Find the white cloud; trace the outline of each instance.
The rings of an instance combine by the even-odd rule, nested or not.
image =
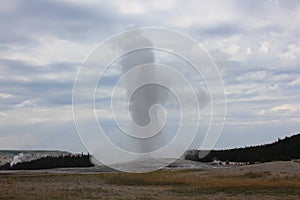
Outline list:
[[[12,95],[10,94],[4,93],[0,93],[0,99],[3,98],[3,99],[12,97]]]
[[[246,50],[246,54],[249,55],[253,54],[252,53],[252,51],[250,47],[249,46]]]
[[[288,120],[292,118],[300,120],[300,105],[294,104],[281,104],[268,109],[263,109],[258,111],[258,115],[263,116],[268,116],[269,118],[276,119],[276,117],[287,117],[285,120]],[[282,118],[278,118],[280,119]]]
[[[238,45],[234,44],[230,44],[225,50],[225,52],[226,52],[231,55],[233,55],[237,53],[239,51],[240,47]]]
[[[298,46],[295,44],[290,44],[289,46],[288,44],[287,50],[284,51],[282,55],[283,58],[287,58],[288,59],[293,60],[299,57],[300,53],[300,46]]]
[[[269,43],[267,42],[262,42],[260,47],[259,50],[263,53],[268,54],[269,52]]]
[[[15,105],[15,107],[32,107],[37,105],[37,103],[38,99],[30,99],[26,100],[22,102],[19,104]]]
[[[80,41],[75,41],[67,40],[51,36],[41,36],[38,38],[36,38],[39,44],[38,46],[30,46],[26,49],[22,46],[17,46],[13,49],[7,49],[3,51],[0,57],[4,59],[19,60],[37,65],[43,66],[44,65],[48,65],[52,63],[65,62],[69,62],[71,61],[79,65],[82,61],[87,56],[90,51],[96,44],[87,43],[83,43]],[[14,53],[17,51],[19,53]]]
[[[73,120],[72,111],[72,107],[70,106],[45,107],[39,106],[34,104],[34,108],[33,106],[31,100],[23,104],[30,104],[28,105],[24,105],[16,107],[16,109],[13,109],[3,112],[4,119],[0,121],[0,127],[3,126],[26,125],[33,124],[37,124],[42,122],[55,123],[53,124],[60,122],[68,122]]]
[[[233,5],[229,2],[213,2],[195,1],[187,3],[183,1],[179,1],[176,5],[176,8],[170,21],[170,22],[178,27],[185,28],[196,26],[201,26],[199,27],[205,28],[212,27],[217,24],[231,22],[236,20],[235,15],[233,11]]]
[[[0,117],[6,117],[8,115],[6,113],[2,112],[0,112]]]
[[[299,115],[300,113],[300,105],[283,104],[283,105],[276,106],[271,109],[271,112],[281,115]]]
[[[294,79],[289,85],[296,86],[300,86],[300,77],[298,77]]]
[[[270,73],[265,70],[260,70],[262,71],[255,71],[249,72],[240,76],[237,77],[237,80],[242,81],[260,81],[264,80],[271,75],[270,74]]]

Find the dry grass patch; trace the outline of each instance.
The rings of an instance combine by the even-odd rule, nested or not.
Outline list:
[[[219,175],[201,176],[201,174],[190,173],[187,171],[162,171],[160,172],[156,172],[145,174],[130,174],[126,173],[114,174],[107,174],[103,175],[103,180],[107,183],[116,185],[131,186],[163,186],[170,189],[170,191],[185,195],[190,195],[219,193],[238,194],[236,193],[251,194],[259,193],[262,194],[267,194],[300,195],[300,183],[299,179],[293,178],[267,178],[271,173],[267,171],[259,172],[249,172],[239,175]]]
[[[232,196],[238,195],[244,197],[247,195],[253,196],[260,195],[267,195],[273,197],[285,198],[286,197],[300,199],[300,177],[298,176],[289,174],[285,177],[274,178],[269,171],[236,173],[230,171],[226,174],[215,173],[215,171],[189,170],[185,170],[167,171],[163,170],[155,172],[142,174],[122,173],[84,174],[60,175],[62,174],[48,175],[35,174],[27,175],[1,175],[0,188],[0,199],[35,199],[36,196],[40,199],[132,199],[138,197],[137,199],[190,199],[196,197],[202,198],[206,195],[215,197]]]

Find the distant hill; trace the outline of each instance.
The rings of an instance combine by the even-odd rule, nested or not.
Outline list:
[[[13,155],[17,155],[21,153],[27,153],[34,154],[39,153],[44,154],[44,153],[61,154],[69,154],[71,153],[66,151],[52,150],[0,150],[0,155],[8,155],[6,154]]]
[[[274,143],[256,146],[223,150],[214,150],[210,151],[194,150],[190,150],[186,152],[185,157],[186,159],[191,160],[205,162],[211,162],[215,160],[235,162],[244,162],[251,163],[260,162],[281,161],[285,161],[295,159],[300,159],[300,134],[298,134],[293,136],[284,138],[285,139],[279,139]],[[201,155],[207,155],[204,157]]]

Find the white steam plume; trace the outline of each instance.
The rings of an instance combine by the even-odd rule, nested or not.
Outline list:
[[[122,66],[122,75],[124,75],[124,79],[123,79],[127,94],[127,98],[129,101],[129,111],[134,124],[144,127],[151,123],[151,127],[143,130],[149,132],[160,129],[160,118],[159,114],[161,113],[157,106],[158,105],[164,106],[169,95],[164,87],[154,84],[144,85],[137,89],[141,80],[149,80],[149,82],[157,82],[162,76],[154,65],[150,64],[155,62],[154,52],[150,49],[141,49],[123,56],[120,62]],[[130,38],[121,41],[120,46],[123,50],[132,49],[136,46],[137,47],[142,46],[151,47],[153,46],[151,41],[140,34]],[[141,147],[137,149],[142,153],[149,152],[152,145],[150,140],[147,144],[144,140],[141,144],[136,144]],[[140,132],[141,129],[136,129],[135,126],[132,126],[133,135],[143,137],[142,134],[152,135],[150,133]],[[147,64],[147,67],[138,68],[134,69],[135,67]],[[131,70],[138,70],[134,73],[126,73]]]
[[[11,168],[12,166],[17,164],[18,163],[29,161],[31,159],[31,155],[26,154],[22,153],[17,154],[19,155],[14,156],[12,161],[10,163]]]

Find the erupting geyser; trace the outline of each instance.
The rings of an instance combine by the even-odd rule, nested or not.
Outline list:
[[[166,79],[159,70],[159,69],[155,64],[155,58],[153,50],[150,49],[153,46],[150,40],[140,35],[134,35],[134,38],[128,38],[120,43],[120,46],[123,50],[132,49],[136,46],[137,50],[122,57],[120,63],[122,67],[123,84],[125,85],[127,98],[129,105],[128,107],[131,119],[131,131],[130,135],[134,135],[137,138],[141,138],[137,145],[139,153],[146,153],[151,151],[153,145],[150,140],[147,142],[147,138],[154,135],[161,134],[161,129],[163,125],[161,118],[161,116],[165,114],[162,108],[165,104],[169,94],[164,87],[156,83],[162,78]],[[139,85],[140,83],[145,81],[154,84]],[[139,46],[147,46],[149,49],[138,49]]]

